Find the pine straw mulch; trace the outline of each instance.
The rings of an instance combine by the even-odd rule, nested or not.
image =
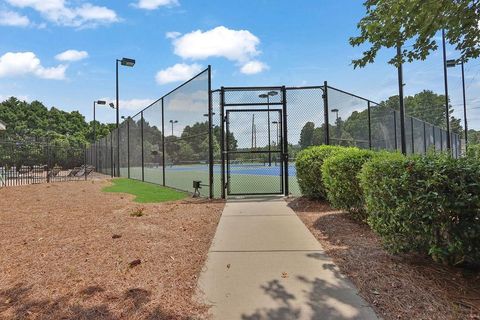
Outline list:
[[[352,220],[344,213],[331,209],[327,203],[308,200],[303,198],[292,200],[289,205],[297,214],[322,245],[328,255],[332,257],[343,273],[349,277],[359,290],[361,296],[373,306],[378,315],[386,319],[480,319],[480,272],[476,271],[451,268],[435,263],[426,257],[421,257],[413,255],[391,255],[382,248],[380,239],[375,235],[367,225]]]
[[[129,195],[100,192],[109,182],[99,180],[33,185],[0,189],[0,318],[11,319],[189,319],[204,318],[209,307],[193,302],[197,279],[206,258],[224,203],[219,201],[195,200],[191,199],[161,204],[135,204]],[[141,212],[143,216],[130,216],[134,212]]]

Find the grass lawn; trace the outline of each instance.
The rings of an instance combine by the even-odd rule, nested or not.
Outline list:
[[[186,193],[149,183],[128,179],[122,178],[112,180],[113,185],[101,189],[105,192],[122,193],[126,193],[134,195],[135,197],[134,201],[140,203],[156,203],[170,201],[180,200],[187,197]]]

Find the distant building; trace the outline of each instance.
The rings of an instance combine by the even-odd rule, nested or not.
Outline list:
[[[0,131],[5,131],[6,129],[6,124],[1,121],[0,122]]]

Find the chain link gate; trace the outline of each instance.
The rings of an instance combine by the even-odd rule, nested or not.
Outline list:
[[[288,194],[288,161],[285,119],[286,119],[286,100],[284,87],[237,87],[235,88],[222,88],[220,94],[221,101],[222,137],[221,145],[222,151],[222,182],[223,188],[222,195],[263,195]]]

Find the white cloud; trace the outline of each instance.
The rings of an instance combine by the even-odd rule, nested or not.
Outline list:
[[[65,0],[6,0],[10,5],[21,8],[31,8],[37,11],[46,19],[59,25],[78,27],[86,27],[95,26],[99,24],[103,24],[116,22],[119,20],[115,11],[103,6],[96,6],[89,3],[86,3],[79,7],[68,7]]]
[[[40,61],[33,52],[8,52],[0,57],[0,77],[9,77],[26,75],[30,74],[43,79],[50,79],[61,80],[65,79],[65,72],[68,66],[60,65],[54,67],[46,68],[42,66]]]
[[[160,8],[158,7],[166,6],[170,6],[179,5],[178,0],[139,0],[135,5],[136,7],[147,10],[154,10]]]
[[[128,110],[137,111],[142,109],[153,103],[155,101],[152,99],[132,99],[128,100],[120,100],[120,110],[124,109]]]
[[[88,57],[88,52],[86,51],[81,51],[70,49],[56,55],[55,58],[60,61],[78,61],[84,59]]]
[[[257,56],[260,52],[257,48],[260,42],[259,38],[254,35],[248,30],[235,30],[229,29],[223,26],[220,26],[213,29],[206,31],[197,30],[183,35],[173,40],[174,50],[175,54],[185,59],[190,59],[197,60],[206,59],[210,57],[223,57],[233,61],[244,63],[252,59],[252,57]]]
[[[203,111],[208,109],[208,92],[205,90],[199,90],[192,92],[186,92],[179,90],[181,91],[176,91],[171,94],[168,99],[164,100],[166,110],[173,111]]]
[[[30,21],[28,17],[21,15],[16,12],[10,11],[0,11],[0,25],[9,26],[26,27],[30,25]]]
[[[156,80],[158,84],[164,84],[172,82],[183,81],[187,80],[191,78],[197,74],[202,70],[202,66],[198,64],[193,64],[189,65],[189,64],[180,63],[173,66],[157,72],[156,76]]]
[[[256,74],[268,69],[268,66],[262,62],[261,61],[253,60],[246,63],[242,66],[240,70],[242,73],[250,75],[251,74]]]
[[[181,34],[180,32],[172,31],[170,32],[166,32],[165,36],[166,36],[167,39],[174,39],[180,36]]]

